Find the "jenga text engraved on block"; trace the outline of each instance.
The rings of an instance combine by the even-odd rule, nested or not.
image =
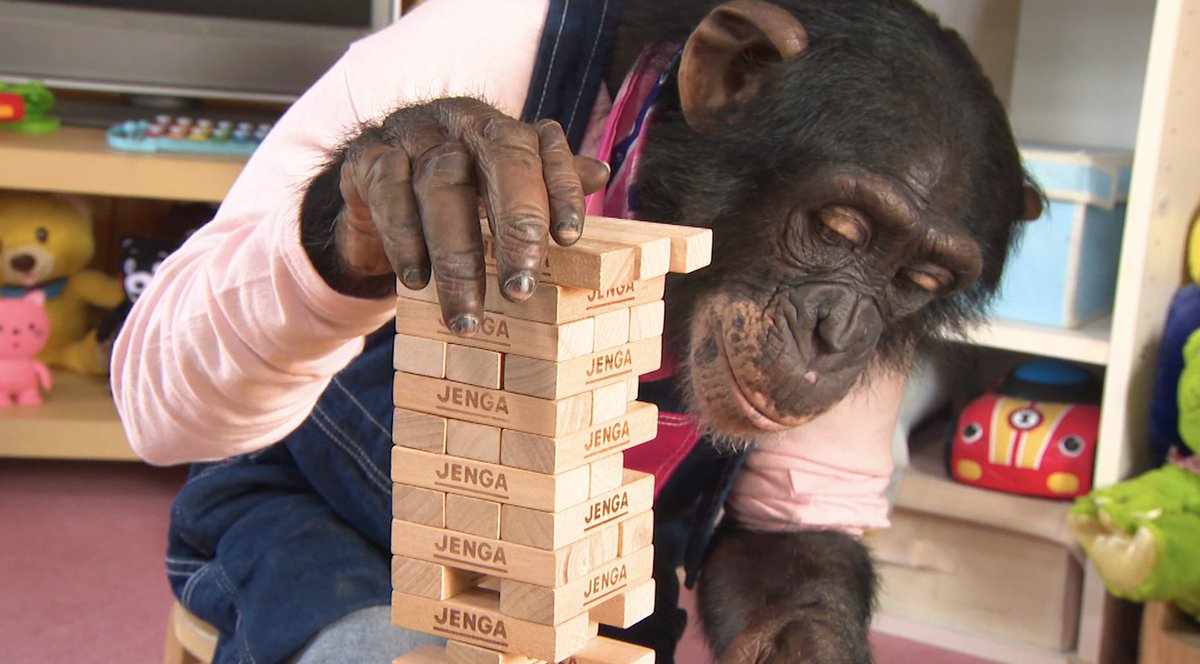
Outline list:
[[[501,540],[544,549],[557,549],[570,542],[576,541],[607,525],[619,523],[633,515],[651,508],[653,496],[654,476],[649,474],[626,469],[624,482],[620,488],[579,505],[555,512],[542,511],[514,505],[503,505],[501,519]]]
[[[554,511],[577,505],[587,500],[590,471],[589,467],[581,467],[556,475],[547,475],[503,466],[443,455],[436,455],[394,446],[392,458],[394,481],[404,480],[417,486],[537,509]]]
[[[395,554],[450,565],[500,578],[511,578],[539,585],[552,586],[561,585],[585,576],[591,569],[591,548],[587,540],[572,542],[556,550],[540,549],[489,538],[484,538],[402,521],[393,521],[391,550]]]
[[[548,661],[560,661],[581,649],[596,633],[596,624],[591,622],[587,614],[582,614],[558,625],[544,625],[506,616],[499,610],[499,599],[497,593],[477,589],[467,591],[447,600],[434,600],[417,596],[407,595],[398,598],[393,592],[392,621],[396,625],[506,652],[513,652],[516,644],[520,644],[521,654]]]
[[[408,373],[397,372],[395,382],[395,398],[398,406],[431,414],[489,425],[518,429],[550,436],[561,435],[577,430],[591,423],[592,393],[585,393],[557,400],[541,399],[513,393],[487,389]]]
[[[593,425],[576,433],[557,438],[510,430],[503,430],[501,440],[501,464],[546,473],[558,473],[629,448],[652,439],[657,431],[658,409],[652,404],[635,402],[628,405],[625,414],[618,418]]]

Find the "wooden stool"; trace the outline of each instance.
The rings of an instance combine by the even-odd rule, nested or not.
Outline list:
[[[1148,602],[1145,606],[1141,629],[1141,640],[1139,661],[1143,664],[1200,664],[1200,627],[1176,607],[1162,602]]]
[[[208,664],[212,660],[217,642],[217,631],[210,625],[196,617],[180,604],[176,602],[172,608],[168,622],[164,654],[164,664]]]

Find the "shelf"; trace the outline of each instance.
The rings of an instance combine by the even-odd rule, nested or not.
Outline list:
[[[0,131],[0,182],[8,189],[186,201],[221,202],[245,163],[246,157],[172,154],[146,154],[118,151],[107,146],[104,130],[65,126],[52,134],[34,135]]]
[[[1004,664],[1016,662],[1023,664],[1076,664],[1078,660],[1074,652],[1065,653],[1016,643],[1010,640],[998,638],[938,623],[887,609],[882,609],[876,613],[872,626],[874,630],[900,638],[911,640],[979,658]]]
[[[0,457],[117,460],[138,460],[137,456],[129,446],[110,394],[107,377],[93,377],[59,371],[54,373],[54,388],[46,394],[44,403],[38,406],[15,406],[0,408]]]
[[[1105,365],[1109,362],[1111,318],[1105,317],[1075,329],[1066,329],[1005,320],[993,320],[968,332],[968,341],[975,345],[998,349],[1032,354],[1096,365]]]

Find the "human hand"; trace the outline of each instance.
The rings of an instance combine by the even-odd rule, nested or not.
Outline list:
[[[573,156],[560,126],[553,121],[524,124],[480,101],[468,98],[448,98],[398,110],[378,126],[367,128],[344,149],[337,182],[343,204],[337,215],[332,236],[344,292],[366,283],[400,282],[411,290],[425,287],[434,275],[445,323],[456,334],[474,334],[482,319],[485,271],[480,211],[485,210],[495,242],[496,271],[503,295],[514,302],[528,298],[534,290],[549,238],[562,245],[574,244],[583,231],[584,195],[603,186],[608,176],[608,166],[591,158]]]

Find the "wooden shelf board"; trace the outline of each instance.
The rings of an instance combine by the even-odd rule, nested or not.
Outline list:
[[[1056,500],[1012,494],[970,486],[954,480],[948,474],[945,463],[945,441],[938,426],[928,426],[915,431],[909,442],[910,452],[908,465],[899,470],[901,474],[893,502],[894,507],[945,516],[967,522],[986,525],[1041,539],[1057,542],[1069,548],[1077,548],[1078,544],[1066,525],[1066,515],[1074,502],[1069,500]]]
[[[0,408],[0,457],[118,460],[138,460],[137,456],[129,446],[110,394],[106,378],[85,376],[58,370],[54,376],[54,388],[45,395],[45,402],[38,406],[13,406]]]
[[[986,347],[1033,354],[1097,365],[1105,365],[1109,362],[1111,318],[1105,317],[1075,329],[1058,328],[998,319],[969,331],[967,342]]]
[[[872,628],[878,632],[979,658],[1002,663],[1019,662],[1023,664],[1076,664],[1078,660],[1075,652],[1059,652],[1020,644],[1016,642],[933,622],[901,613],[883,609],[876,613]]]
[[[239,156],[176,154],[164,153],[145,154],[115,150],[107,145],[104,131],[99,129],[65,126],[52,134],[34,135],[0,131],[0,179],[5,188],[26,190],[172,200],[218,202],[222,200],[244,165],[247,158]]]

